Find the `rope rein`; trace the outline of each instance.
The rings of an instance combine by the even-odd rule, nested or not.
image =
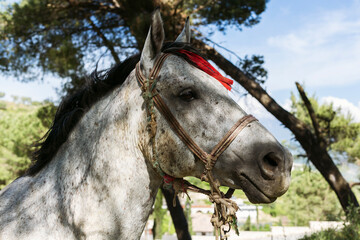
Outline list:
[[[221,239],[227,239],[227,234],[233,227],[238,235],[236,212],[239,209],[235,202],[229,199],[234,191],[232,188],[225,194],[219,190],[220,185],[219,181],[213,177],[212,170],[218,158],[227,148],[240,132],[251,122],[258,120],[251,115],[247,115],[240,119],[225,135],[213,149],[210,154],[202,150],[187,133],[173,115],[155,88],[158,79],[158,75],[165,60],[171,54],[162,54],[157,58],[148,78],[144,76],[140,68],[140,62],[136,66],[136,77],[141,87],[147,119],[147,124],[146,129],[150,137],[150,143],[152,150],[151,157],[151,162],[153,167],[156,171],[163,179],[164,188],[173,189],[175,193],[173,203],[175,207],[176,202],[175,198],[179,193],[183,193],[187,194],[188,190],[208,195],[209,199],[214,205],[214,212],[210,220],[215,229],[216,236],[216,240]],[[158,160],[158,154],[156,144],[157,123],[155,107],[168,122],[172,129],[194,154],[198,158],[204,163],[205,168],[200,180],[208,182],[210,186],[210,190],[205,190],[198,187],[181,178],[175,178],[168,175],[161,169]]]

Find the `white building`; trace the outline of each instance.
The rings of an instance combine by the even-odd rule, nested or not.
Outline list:
[[[242,223],[246,221],[249,216],[250,216],[251,223],[256,223],[256,220],[258,215],[258,211],[262,209],[262,206],[251,205],[245,204],[243,200],[241,199],[234,199],[240,210],[239,211],[238,210],[236,214],[238,221],[238,222]],[[213,212],[213,206],[211,205],[192,205],[191,208],[191,213],[192,215],[196,213],[208,213],[212,214]]]

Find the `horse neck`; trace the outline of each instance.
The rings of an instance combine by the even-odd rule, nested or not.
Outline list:
[[[73,217],[75,222],[91,221],[83,225],[93,232],[97,229],[106,228],[113,232],[118,232],[120,239],[133,239],[140,235],[149,215],[160,183],[160,179],[149,165],[142,152],[139,148],[140,144],[147,151],[148,135],[145,130],[145,112],[141,109],[142,103],[141,92],[132,73],[120,88],[115,90],[92,107],[84,116],[72,132],[67,141],[60,149],[53,161],[53,171],[48,171],[50,175],[55,176],[56,184],[61,191],[63,202],[69,209],[69,214]]]

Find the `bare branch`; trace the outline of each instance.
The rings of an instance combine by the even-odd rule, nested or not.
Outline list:
[[[315,134],[319,143],[325,144],[325,140],[324,142],[323,139],[320,133],[320,128],[316,115],[312,106],[311,103],[307,97],[305,92],[302,86],[297,82],[296,81],[296,86],[303,101],[311,119],[313,127],[315,131]]]
[[[350,188],[354,187],[355,186],[360,186],[360,182],[350,182],[349,184]]]
[[[101,31],[91,19],[92,18],[88,17],[87,20],[93,29],[97,34],[103,41],[104,45],[109,49],[113,58],[116,63],[120,63],[120,60],[116,52],[115,51],[113,44],[109,41]]]
[[[216,46],[222,49],[223,49],[233,55],[238,59],[238,61],[242,62],[242,60],[240,56],[239,56],[233,51],[229,49],[224,47],[208,38],[202,35],[202,33],[196,29],[193,29],[193,31],[197,33],[204,41],[209,42],[210,42]]]

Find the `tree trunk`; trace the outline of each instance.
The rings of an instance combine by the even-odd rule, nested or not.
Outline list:
[[[347,212],[347,208],[351,203],[355,206],[359,206],[358,202],[348,183],[344,178],[329,155],[326,148],[319,143],[314,135],[306,125],[293,115],[284,109],[257,83],[249,78],[238,68],[225,58],[213,48],[199,40],[194,40],[195,44],[199,49],[204,50],[207,57],[211,60],[228,75],[238,82],[254,97],[274,116],[290,130],[291,130],[297,140],[301,145],[305,151],[308,157],[314,165],[320,172],[335,192],[345,212]]]
[[[176,205],[174,208],[173,204],[174,192],[161,188],[162,192],[165,197],[168,208],[169,211],[173,221],[177,236],[178,240],[191,240],[191,236],[188,229],[188,224],[185,217],[184,213],[179,201],[178,197],[176,195]]]

